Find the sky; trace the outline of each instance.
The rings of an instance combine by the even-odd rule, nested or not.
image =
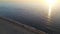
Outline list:
[[[20,6],[25,7],[23,6],[28,7],[39,8],[39,7],[42,8],[46,9],[43,7],[47,7],[46,6],[43,0],[0,0],[0,5],[7,5],[14,6],[18,6],[16,7]]]
[[[0,2],[11,2],[15,3],[13,2],[17,3],[21,3],[24,4],[22,3],[29,4],[27,3],[32,4],[37,4],[44,3],[44,1],[42,0],[0,0]]]

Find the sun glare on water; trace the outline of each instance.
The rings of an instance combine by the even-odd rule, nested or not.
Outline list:
[[[48,18],[50,18],[51,17],[52,7],[56,2],[56,0],[46,0],[46,2],[47,2],[49,7],[48,12]]]
[[[51,23],[51,19],[52,15],[51,17],[52,13],[52,9],[56,2],[56,0],[46,0],[46,1],[48,5],[48,9],[49,7],[48,11],[48,15],[47,18],[48,16],[47,24],[49,25]]]

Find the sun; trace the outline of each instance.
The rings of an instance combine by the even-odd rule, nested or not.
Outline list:
[[[56,0],[47,0],[45,1],[49,4],[55,4]]]

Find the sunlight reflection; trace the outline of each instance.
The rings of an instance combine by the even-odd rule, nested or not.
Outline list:
[[[47,0],[48,5],[49,7],[48,11],[48,15],[47,18],[48,16],[47,23],[48,25],[51,24],[51,18],[52,8],[53,6],[56,2],[56,0]]]

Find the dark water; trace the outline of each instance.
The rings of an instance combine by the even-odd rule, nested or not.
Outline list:
[[[34,13],[34,11],[33,10],[29,11],[19,8],[19,9],[14,8],[10,7],[6,8],[8,7],[0,7],[0,16],[8,18],[21,22],[21,23],[29,25],[39,29],[41,28],[45,31],[46,30],[47,31],[45,27],[42,27],[45,25],[43,24],[43,20],[42,18],[41,20],[42,16],[41,17],[40,19],[40,14],[39,16],[38,13]],[[42,25],[43,25],[43,26],[39,26]]]
[[[43,12],[47,10],[43,10],[41,9],[38,11],[32,8],[29,7],[22,7],[23,5],[21,5],[21,6],[19,5],[19,7],[14,4],[14,5],[10,3],[8,4],[8,3],[2,3],[0,4],[0,16],[2,16],[2,17],[10,18],[11,19],[18,21],[24,24],[26,24],[36,28],[40,30],[42,30],[46,32],[52,32],[53,30],[59,31],[60,29],[59,29],[59,24],[58,23],[59,23],[59,17],[58,18],[56,16],[60,16],[58,14],[55,16],[52,15],[53,17],[51,18],[53,23],[53,24],[51,23],[51,25],[49,25],[45,23],[47,22],[47,18],[46,17],[47,16],[47,13]],[[55,29],[58,28],[58,30]],[[58,23],[57,22],[58,21]],[[56,19],[57,19],[57,20]],[[58,25],[57,24],[58,24]],[[58,27],[57,27],[58,26]]]

